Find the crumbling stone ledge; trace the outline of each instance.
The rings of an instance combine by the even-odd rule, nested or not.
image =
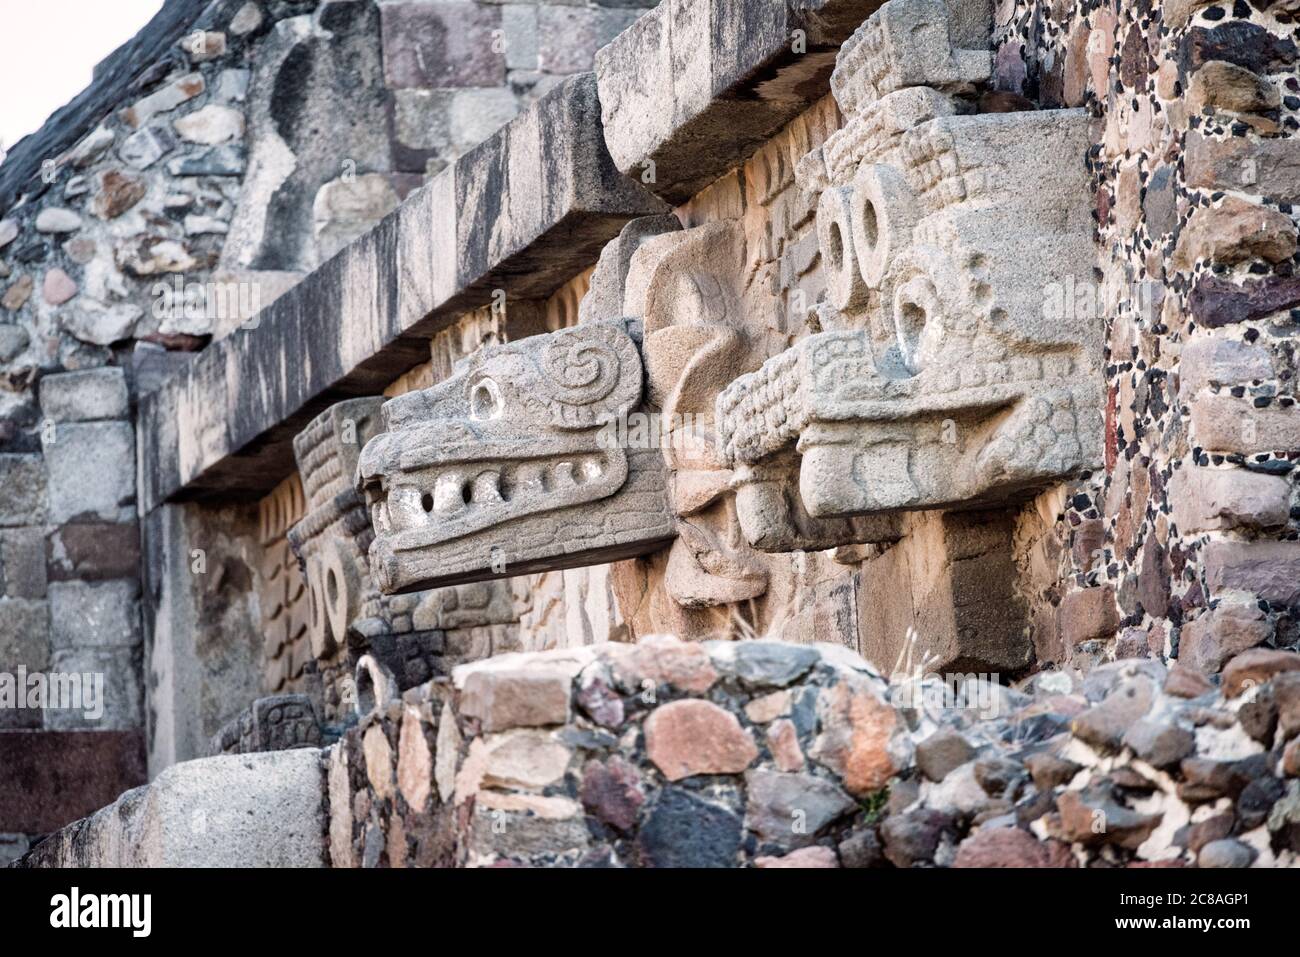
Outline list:
[[[434,682],[383,703],[329,753],[330,852],[334,866],[1043,867],[1110,866],[1296,866],[1300,835],[1300,654],[1267,650],[1248,651],[1228,665],[1219,688],[1192,670],[1141,659],[1105,664],[1080,681],[1064,673],[1042,672],[1018,691],[968,678],[959,695],[935,680],[889,684],[863,660],[839,646],[749,642],[686,643],[653,637],[640,643],[504,656],[458,667],[451,681]]]

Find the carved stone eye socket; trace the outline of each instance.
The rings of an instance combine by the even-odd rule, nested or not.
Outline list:
[[[498,385],[491,379],[486,378],[479,381],[472,386],[470,394],[470,415],[473,420],[479,421],[490,420],[500,418],[504,410],[504,404]]]
[[[851,228],[852,189],[845,187],[832,187],[822,192],[817,213],[817,230],[819,246],[826,266],[828,292],[831,305],[842,311],[854,310],[866,305],[867,291],[859,273]]]
[[[879,233],[876,209],[874,204],[869,198],[863,197],[861,201],[860,213],[862,234],[865,241],[864,245],[869,249],[874,249],[878,243]]]
[[[928,280],[918,277],[906,283],[899,289],[894,301],[894,319],[898,345],[902,360],[909,372],[916,375],[925,368],[939,344],[943,325],[938,298],[934,288]]]
[[[850,216],[852,243],[857,256],[862,279],[870,289],[880,289],[891,267],[910,245],[917,214],[914,196],[901,172],[893,167],[876,164],[865,164],[859,168],[853,183]]]

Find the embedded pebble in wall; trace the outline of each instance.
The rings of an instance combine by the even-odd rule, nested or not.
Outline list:
[[[57,207],[47,207],[37,214],[34,225],[37,231],[44,233],[65,233],[74,232],[81,228],[82,223],[79,215],[73,210]]]
[[[245,123],[243,113],[233,108],[214,104],[210,104],[188,115],[174,121],[173,126],[183,140],[204,145],[217,145],[243,136]]]
[[[138,170],[147,169],[178,144],[175,136],[164,127],[148,127],[128,136],[119,149],[117,154],[126,163]]]
[[[18,226],[17,222],[11,219],[0,220],[0,249],[2,249],[11,243],[18,236]]]
[[[44,279],[42,293],[44,299],[48,304],[57,306],[63,304],[77,295],[78,289],[77,285],[63,269],[55,268],[47,272]]]
[[[157,114],[170,111],[204,92],[206,88],[206,82],[202,74],[197,72],[181,77],[119,113],[120,120],[130,128],[138,130],[150,121]]]
[[[256,30],[262,23],[264,18],[261,9],[257,3],[250,0],[240,7],[229,23],[229,32],[237,36],[242,36]]]
[[[117,218],[143,199],[147,191],[145,183],[140,179],[115,169],[107,169],[96,177],[97,190],[90,204],[91,211],[99,218],[107,220]]]
[[[247,163],[246,148],[241,144],[226,144],[202,151],[174,158],[167,162],[167,171],[174,176],[238,176],[243,174]]]
[[[115,141],[115,134],[108,128],[100,126],[78,143],[69,153],[65,159],[76,169],[83,169],[95,162]]]
[[[17,311],[28,301],[34,289],[34,279],[29,275],[24,274],[20,276],[8,287],[0,298],[0,305],[10,311]]]

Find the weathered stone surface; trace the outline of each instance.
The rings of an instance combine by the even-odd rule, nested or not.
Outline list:
[[[1235,591],[1244,592],[1262,599],[1283,604],[1292,604],[1300,599],[1300,542],[1246,542],[1216,541],[1208,544],[1204,551],[1206,582],[1212,595]]]
[[[214,146],[242,137],[244,133],[244,118],[242,112],[233,108],[216,104],[210,104],[173,122],[173,127],[183,140],[209,146]]]
[[[107,346],[131,338],[137,324],[144,314],[140,307],[131,303],[115,303],[109,307],[83,296],[62,318],[65,330],[79,340],[96,345]]]
[[[132,647],[140,641],[139,584],[134,581],[96,582],[51,582],[49,589],[52,649],[58,651],[80,647]]]
[[[803,770],[805,765],[804,756],[798,740],[798,732],[796,726],[788,719],[780,719],[772,722],[767,731],[767,743],[778,771],[791,772]]]
[[[730,774],[744,771],[758,755],[758,749],[749,732],[741,727],[735,716],[710,702],[699,700],[682,700],[657,707],[646,720],[644,727],[647,755],[669,781],[677,781],[697,774]]]
[[[1166,719],[1154,718],[1144,718],[1133,723],[1124,734],[1123,743],[1132,749],[1138,757],[1155,767],[1163,768],[1175,765],[1195,750],[1195,736],[1191,730]]]
[[[1286,139],[1265,139],[1253,142],[1240,137],[1220,139],[1205,136],[1200,130],[1192,130],[1186,135],[1185,178],[1189,187],[1232,190],[1248,189],[1274,202],[1300,202],[1300,158]]]
[[[1259,319],[1281,310],[1291,308],[1300,303],[1300,281],[1292,277],[1267,277],[1261,280],[1248,280],[1240,284],[1212,275],[1203,275],[1194,286],[1189,302],[1193,318],[1208,328],[1216,328]]]
[[[528,790],[540,790],[559,781],[565,774],[572,752],[550,732],[521,729],[481,738],[484,755],[483,785],[489,787]]]
[[[662,789],[644,810],[644,819],[639,831],[637,842],[644,865],[652,867],[701,867],[714,868],[735,866],[742,842],[742,820],[732,810],[676,787],[667,787]]]
[[[327,259],[378,223],[399,204],[398,195],[386,177],[380,174],[367,174],[337,179],[323,185],[317,193],[313,206],[314,231],[321,259]]]
[[[77,285],[64,270],[56,268],[48,271],[45,276],[42,286],[42,297],[46,303],[56,306],[65,303],[74,297],[78,291]]]
[[[64,208],[51,206],[43,208],[34,221],[34,225],[38,232],[47,233],[67,233],[74,232],[81,228],[81,220],[78,214],[72,210]]]
[[[1289,259],[1296,251],[1296,227],[1290,216],[1273,209],[1229,196],[1213,207],[1198,207],[1181,233],[1172,261],[1177,268],[1190,270],[1198,261],[1231,265],[1257,258],[1276,263]]]
[[[20,665],[32,672],[43,671],[48,665],[50,651],[49,644],[49,608],[45,601],[5,596],[0,599],[0,668],[11,673]]]
[[[9,529],[0,529],[0,597],[28,599],[41,599],[46,596],[47,578],[44,555],[43,529],[38,526]]]
[[[1241,841],[1230,839],[1224,839],[1210,842],[1200,849],[1197,859],[1197,866],[1201,868],[1245,868],[1250,866],[1256,855],[1254,849]]]
[[[632,765],[617,757],[611,757],[606,763],[590,762],[584,768],[581,786],[581,798],[584,808],[598,820],[623,833],[630,833],[635,825],[645,798],[639,774]]]
[[[504,670],[472,672],[465,681],[460,701],[460,713],[479,719],[485,732],[494,732],[513,728],[565,724],[569,718],[570,678],[565,672],[540,670]]]
[[[24,274],[7,287],[3,295],[0,299],[0,305],[10,311],[16,311],[22,308],[30,298],[35,286],[35,282],[32,276]]]
[[[842,775],[845,789],[852,795],[859,797],[878,792],[897,770],[899,757],[894,739],[899,729],[897,715],[891,707],[866,688],[850,688],[847,682],[841,682],[827,692],[819,694],[817,705],[822,730],[810,749],[810,758]]]
[[[123,792],[146,783],[143,734],[139,729],[128,731],[0,731],[0,761],[8,772],[0,777],[0,819],[6,828],[26,834],[47,834],[114,801]]]
[[[435,387],[396,398],[384,406],[385,431],[365,445],[359,461],[358,481],[376,515],[376,535],[370,550],[371,570],[382,593],[400,592],[530,571],[584,565],[651,552],[673,537],[677,526],[668,507],[662,455],[655,449],[627,449],[601,440],[603,423],[616,420],[638,406],[643,390],[642,360],[624,322],[619,320],[588,324],[478,352],[460,372]],[[413,460],[407,451],[413,441],[428,451]],[[515,453],[531,443],[530,456],[521,460]]]
[[[141,178],[125,174],[115,168],[101,172],[96,178],[96,193],[90,204],[91,211],[100,218],[106,220],[115,219],[137,204],[146,194],[147,188],[145,183]]]
[[[1187,96],[1188,107],[1193,113],[1208,109],[1245,113],[1255,113],[1279,108],[1281,99],[1276,87],[1253,71],[1226,61],[1208,61],[1192,75]]]
[[[833,849],[822,846],[816,846],[798,849],[780,857],[762,856],[755,858],[754,867],[761,869],[804,868],[836,868],[840,866],[836,853]]]
[[[646,180],[653,191],[673,203],[685,200],[739,162],[813,102],[834,65],[837,48],[879,5],[878,0],[822,0],[796,9],[755,0],[737,5],[711,0],[663,4],[649,12],[597,53],[595,61],[607,141],[618,169],[640,179],[652,162],[654,176]],[[807,49],[796,54],[789,39],[795,30],[803,30]],[[712,38],[708,44],[692,41],[705,35]]]
[[[1237,654],[1262,643],[1270,636],[1272,628],[1256,605],[1222,602],[1214,609],[1182,627],[1179,649],[1179,660],[1207,675],[1219,672],[1227,661]]]
[[[1106,639],[1113,637],[1119,626],[1119,613],[1116,607],[1114,590],[1107,586],[1072,591],[1063,598],[1059,610],[1059,628],[1067,649],[1089,640]]]
[[[417,710],[409,707],[404,709],[398,748],[397,777],[398,789],[410,808],[418,812],[424,810],[431,795],[434,781],[433,757],[424,732],[424,725]]]
[[[954,769],[970,760],[974,755],[974,749],[962,734],[950,729],[941,729],[917,745],[916,752],[916,763],[921,770],[931,781],[940,782]]]
[[[1246,343],[1220,336],[1198,336],[1183,347],[1180,357],[1180,394],[1190,396],[1211,384],[1227,386],[1250,383],[1272,378],[1273,370],[1268,350],[1257,344]]]
[[[763,840],[787,847],[797,847],[812,843],[822,829],[856,808],[856,803],[838,787],[826,780],[809,774],[789,774],[760,769],[746,773],[748,801],[746,812],[746,826]]]
[[[1293,410],[1274,405],[1260,409],[1226,392],[1216,395],[1201,394],[1192,404],[1192,423],[1193,435],[1200,446],[1208,451],[1249,455],[1275,450],[1287,451],[1300,448],[1300,425]]]
[[[1075,863],[1064,846],[1056,843],[1041,843],[1026,831],[1013,827],[985,827],[960,844],[952,866],[958,868],[1028,868],[1073,867]]]
[[[1261,529],[1283,525],[1288,521],[1290,504],[1290,485],[1285,478],[1237,469],[1214,469],[1186,466],[1177,475],[1174,486],[1175,515],[1180,528],[1187,532],[1215,531],[1240,527]]]
[[[79,422],[59,425],[43,434],[42,444],[48,476],[49,520],[58,523],[91,520],[114,522],[129,522],[135,514],[135,434],[129,422]]]
[[[1255,648],[1238,654],[1225,667],[1223,673],[1222,690],[1225,697],[1236,697],[1248,688],[1264,683],[1277,674],[1300,670],[1300,653],[1261,648]]]
[[[741,681],[751,688],[774,687],[783,687],[798,679],[817,662],[820,654],[814,649],[773,642],[745,642],[736,647],[735,670]]]
[[[167,84],[119,113],[119,117],[129,127],[137,130],[143,127],[157,114],[170,111],[204,92],[207,84],[202,73],[194,72],[181,77]]]
[[[501,9],[494,5],[482,5],[454,0],[434,0],[430,2],[402,2],[381,5],[385,80],[391,88],[483,87],[500,86],[505,78],[505,61],[501,45],[495,41],[494,33],[501,30]]]
[[[1104,793],[1096,791],[1065,791],[1058,800],[1062,829],[1065,839],[1087,845],[1114,844],[1131,849],[1139,847],[1160,823],[1160,815],[1136,812],[1117,803]]]
[[[57,423],[129,418],[129,401],[125,375],[121,368],[104,368],[44,376],[40,384],[40,400],[42,413],[45,419]]]
[[[142,790],[132,791],[89,818],[51,836],[30,854],[28,864],[38,866],[164,867],[169,866],[246,867],[321,867],[327,862],[321,752],[314,748],[258,754],[221,756],[186,762],[167,768]]]
[[[0,526],[7,527],[39,524],[46,519],[46,474],[41,455],[28,454],[0,453]]]
[[[392,748],[382,726],[375,724],[367,728],[362,738],[362,751],[365,759],[366,775],[376,796],[382,800],[391,798],[394,793],[394,765]]]

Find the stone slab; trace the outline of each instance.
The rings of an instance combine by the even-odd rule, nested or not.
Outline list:
[[[30,852],[25,864],[38,867],[320,867],[326,864],[322,753],[316,748],[245,755],[225,755],[181,763],[165,770],[150,785],[127,792],[110,805],[48,838]]]
[[[876,0],[664,0],[596,54],[595,67],[608,147],[618,168],[640,180],[649,162],[654,163],[654,182],[647,187],[673,204],[681,203],[745,159],[780,129],[829,92],[828,81],[840,46],[883,2]],[[804,46],[797,45],[795,31],[803,31]]]

